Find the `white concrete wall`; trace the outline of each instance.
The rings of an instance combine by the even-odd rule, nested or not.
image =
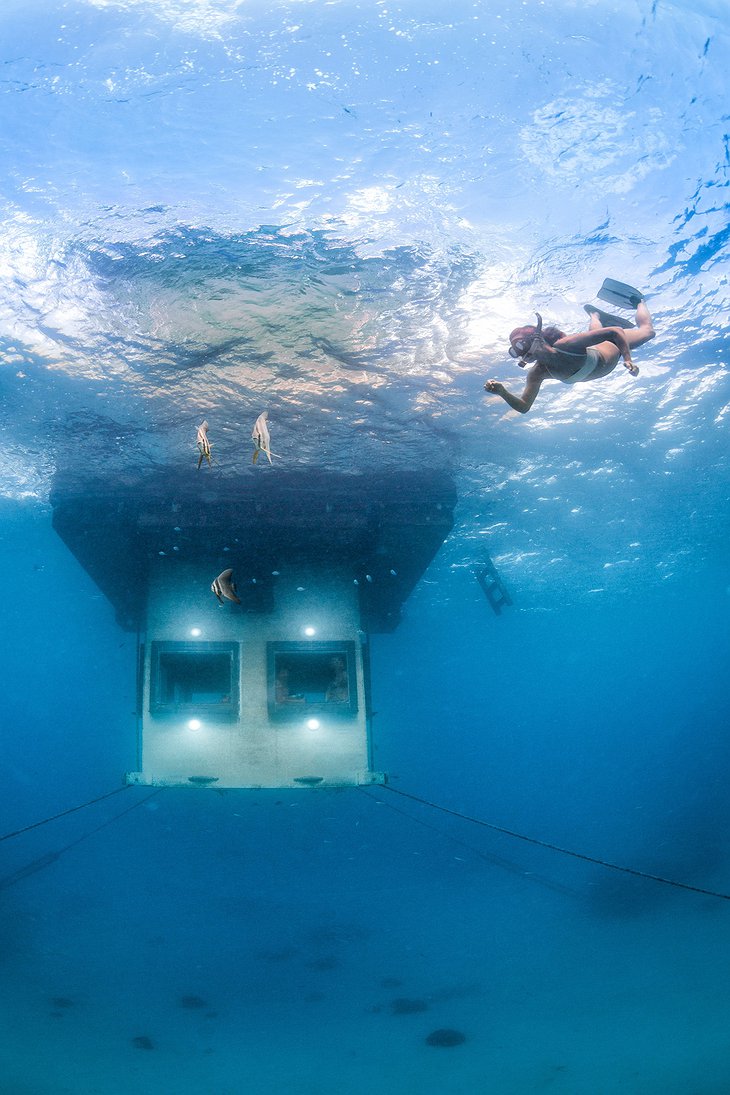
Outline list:
[[[368,782],[368,745],[357,589],[351,578],[333,569],[291,568],[274,579],[274,611],[269,614],[245,613],[230,603],[220,606],[209,588],[216,574],[205,568],[164,558],[152,568],[149,591],[145,659],[141,782],[188,782],[189,776],[218,776],[217,786],[296,786],[295,779],[321,776],[328,783]],[[358,713],[349,717],[335,711],[316,714],[321,726],[315,731],[306,728],[306,713],[293,721],[271,721],[267,709],[267,641],[306,641],[305,627],[314,627],[313,641],[355,642]],[[196,732],[188,728],[189,713],[179,717],[153,715],[150,711],[150,662],[152,641],[238,642],[241,669],[238,720],[201,716],[204,725]],[[201,629],[198,636],[190,635],[193,628]]]

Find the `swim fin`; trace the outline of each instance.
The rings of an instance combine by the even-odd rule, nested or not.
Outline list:
[[[643,299],[643,294],[631,286],[612,279],[606,278],[597,294],[598,298],[619,307],[634,310]]]
[[[635,328],[635,324],[624,318],[604,311],[591,304],[585,304],[584,309],[589,315],[598,314],[602,327],[620,327],[626,329],[631,329]]]

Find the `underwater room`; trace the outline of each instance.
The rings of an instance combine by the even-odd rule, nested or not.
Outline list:
[[[0,16],[0,268],[0,587],[3,609],[3,790],[0,808],[0,1093],[21,1095],[726,1095],[730,1090],[729,444],[730,40],[725,0],[3,0]]]

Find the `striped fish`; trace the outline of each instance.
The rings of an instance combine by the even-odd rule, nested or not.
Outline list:
[[[230,568],[221,573],[211,584],[211,590],[217,598],[219,603],[223,606],[225,598],[238,604],[242,603],[237,595],[235,584],[233,580],[233,570]]]
[[[203,421],[197,430],[196,443],[199,453],[199,457],[197,467],[199,471],[204,458],[206,459],[210,467],[211,465],[211,448],[207,433],[209,426],[207,421]]]
[[[261,451],[264,452],[268,459],[271,465],[273,456],[279,455],[271,452],[270,445],[270,435],[267,422],[268,418],[268,411],[264,411],[257,419],[254,425],[251,437],[255,445],[252,462],[255,464]]]

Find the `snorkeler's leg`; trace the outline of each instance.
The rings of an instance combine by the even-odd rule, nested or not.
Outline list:
[[[655,337],[655,331],[651,316],[645,302],[642,300],[637,307],[636,312],[636,327],[625,331],[626,338],[629,344],[629,346],[633,348],[644,344]]]

